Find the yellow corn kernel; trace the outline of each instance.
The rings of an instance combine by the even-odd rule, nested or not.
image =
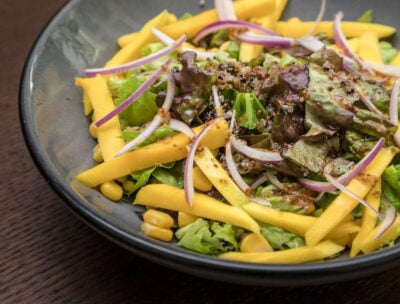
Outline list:
[[[103,162],[104,159],[103,158],[101,150],[99,145],[97,144],[93,149],[93,160],[99,163],[102,162]]]
[[[107,198],[113,201],[120,201],[123,195],[123,191],[122,187],[115,182],[113,181],[109,181],[111,182],[106,182],[100,185],[100,190],[103,195]]]
[[[89,134],[90,134],[92,138],[97,138],[97,129],[94,125],[94,122],[92,122],[89,127]]]
[[[174,220],[168,213],[153,209],[149,209],[143,214],[143,218],[145,222],[156,226],[162,228],[171,228],[174,223]]]
[[[178,225],[179,227],[183,227],[188,225],[194,222],[198,219],[198,217],[187,213],[182,212],[178,212]]]
[[[240,251],[243,252],[269,252],[273,250],[269,243],[268,242],[264,237],[259,234],[253,233],[249,233],[251,234],[246,235],[241,242],[240,247]]]
[[[127,180],[123,182],[122,185],[123,189],[127,192],[128,192],[132,191],[135,185],[135,183],[134,182],[130,180]]]
[[[194,187],[199,190],[201,191],[205,191],[206,192],[211,190],[212,188],[212,184],[201,170],[199,167],[194,167],[193,170],[193,179]]]
[[[172,240],[173,234],[172,230],[170,229],[158,227],[152,224],[146,222],[142,222],[141,227],[141,231],[147,236],[163,241],[168,242]]]

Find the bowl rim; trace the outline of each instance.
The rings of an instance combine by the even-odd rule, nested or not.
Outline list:
[[[301,264],[259,264],[230,261],[191,252],[183,252],[176,250],[172,247],[146,237],[137,237],[115,226],[79,202],[80,198],[58,175],[53,172],[47,163],[46,154],[39,142],[35,132],[35,125],[29,92],[30,74],[37,50],[42,46],[67,11],[73,9],[81,0],[72,0],[64,3],[45,25],[31,47],[24,64],[20,79],[18,109],[21,128],[26,145],[35,164],[41,174],[47,182],[73,212],[91,227],[112,241],[142,257],[157,263],[199,276],[208,276],[212,273],[211,279],[223,280],[227,282],[257,285],[285,286],[294,285],[299,286],[334,282],[353,279],[383,271],[400,263],[395,261],[400,259],[400,245],[384,249],[370,254],[342,260],[334,260]]]

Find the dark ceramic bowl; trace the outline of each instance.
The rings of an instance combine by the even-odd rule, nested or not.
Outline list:
[[[88,136],[88,122],[83,115],[80,90],[74,86],[74,77],[80,76],[85,68],[102,66],[117,49],[116,38],[122,34],[137,30],[145,21],[165,8],[179,15],[185,12],[197,13],[201,10],[198,0],[175,1],[155,0],[148,1],[130,0],[72,0],[66,4],[49,23],[37,40],[26,62],[20,89],[20,117],[26,141],[34,160],[45,178],[71,209],[92,227],[110,239],[137,254],[157,263],[199,276],[231,282],[262,285],[302,285],[342,281],[372,274],[389,268],[400,262],[400,245],[368,255],[350,259],[345,256],[340,257],[332,261],[293,265],[266,265],[232,262],[190,252],[182,249],[173,244],[160,242],[146,237],[139,230],[140,220],[131,204],[115,204],[102,197],[98,192],[85,188],[74,182],[73,175],[92,166],[91,152],[95,142]],[[397,15],[400,10],[400,2],[389,0],[374,1],[360,0],[329,1],[325,19],[331,19],[337,10],[344,10],[345,19],[353,20],[371,7],[376,21],[400,27],[400,20]],[[297,16],[305,20],[314,20],[319,10],[319,0],[301,1],[291,0],[284,17]],[[213,1],[207,0],[207,7],[211,6]]]

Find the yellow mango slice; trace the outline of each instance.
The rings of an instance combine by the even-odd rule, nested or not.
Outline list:
[[[105,66],[108,67],[117,66],[129,62],[142,56],[141,51],[143,47],[149,43],[157,41],[157,39],[151,32],[152,28],[156,27],[160,27],[168,23],[169,17],[169,13],[165,10],[146,23],[139,32],[133,40],[128,43],[121,49],[107,62]]]
[[[104,182],[112,180],[132,173],[144,169],[163,163],[167,163],[183,159],[187,156],[187,146],[190,142],[190,139],[182,133],[176,135],[133,151],[128,152],[117,157],[112,158],[104,162],[77,175],[76,178],[88,187],[94,187]],[[225,140],[229,133],[229,129],[225,120],[222,120],[214,125],[202,139],[201,144],[214,149],[224,146]],[[192,129],[197,135],[204,127],[204,125]]]
[[[93,119],[96,120],[101,118],[105,115],[112,111],[115,107],[113,100],[103,76],[97,75],[96,77],[90,78],[76,78],[75,81],[76,85],[83,88],[85,97],[85,94],[90,101],[93,108]],[[114,157],[114,156],[125,144],[124,140],[120,137],[122,133],[120,123],[118,117],[114,117],[108,121],[96,130],[96,134],[103,159],[106,161]]]
[[[400,53],[399,51],[395,57],[394,57],[390,63],[390,65],[396,66],[400,66]]]
[[[222,165],[214,156],[211,152],[209,148],[205,147],[200,151],[195,154],[195,161],[197,165],[203,172],[209,180],[213,185],[219,192],[231,205],[239,207],[250,202],[249,198],[245,195],[242,191],[231,178],[228,172]]]
[[[195,193],[193,201],[191,206],[188,205],[185,199],[185,194],[183,189],[165,184],[150,184],[141,188],[138,192],[135,199],[134,204],[144,205],[149,207],[160,208],[187,213],[196,216],[219,221],[231,224],[235,226],[241,227],[258,234],[260,229],[257,223],[245,212],[240,208],[223,203],[207,195]]]
[[[360,36],[359,41],[359,45],[358,52],[357,52],[361,59],[375,62],[379,63],[383,63],[382,57],[379,44],[379,38],[376,32],[368,31],[367,31]]]
[[[321,260],[337,254],[346,248],[328,240],[311,247],[302,247],[278,251],[268,252],[254,252],[250,253],[242,252],[230,252],[220,255],[220,258],[243,262],[261,263],[278,264],[288,264],[303,263],[313,261]]]
[[[185,33],[190,38],[194,37],[199,31],[209,24],[219,20],[215,9],[211,9],[195,15],[190,18],[181,20],[161,27],[158,29],[174,39],[178,38]],[[238,19],[243,20],[247,20],[253,17],[264,16],[275,9],[275,0],[253,0],[249,1],[245,0],[233,1],[233,3],[235,12]]]
[[[304,237],[307,231],[314,225],[318,218],[315,217],[282,211],[277,210],[270,207],[261,205],[256,203],[250,203],[242,206],[242,208],[251,216],[255,219],[268,224],[282,228],[287,231],[295,234]],[[360,229],[354,222],[344,219],[344,222],[342,223],[327,235],[327,238],[340,238],[346,235],[356,232]]]
[[[383,38],[391,36],[396,33],[396,29],[393,27],[385,25],[373,23],[363,23],[359,22],[343,21],[341,23],[342,29],[346,37],[350,38],[353,37],[359,37],[364,33],[369,31],[376,32],[379,38]],[[301,22],[294,22],[280,21],[276,23],[274,30],[280,34],[284,36],[296,38],[300,38],[308,34],[314,25],[315,22],[311,21]],[[318,25],[313,34],[325,33],[329,38],[333,38],[333,21],[321,21]]]
[[[193,180],[194,188],[200,190],[200,191],[204,191],[206,192],[211,190],[213,186],[212,184],[207,177],[201,170],[199,167],[194,167],[193,170]]]
[[[399,236],[400,232],[400,217],[398,216],[394,224],[382,235],[379,238],[375,239],[376,234],[379,228],[379,225],[366,236],[360,247],[362,252],[365,254],[372,252],[377,249],[379,249],[382,245],[387,243],[393,240]]]
[[[356,199],[350,197],[342,191],[334,200],[305,234],[305,238],[308,245],[312,246],[318,243],[328,235],[334,228],[338,226],[343,220],[359,203]],[[385,169],[389,164],[398,150],[393,147],[382,149],[375,158],[364,171],[352,180],[347,186],[348,189],[363,198],[364,198],[380,177]]]
[[[350,48],[354,53],[357,53],[359,49],[360,42],[360,38],[358,37],[353,37],[355,38],[351,38],[347,41]],[[340,48],[335,44],[331,44],[333,45],[329,45],[329,49],[330,48],[338,52],[342,52]]]
[[[134,33],[130,33],[120,36],[117,41],[118,41],[118,45],[122,48],[131,42],[137,39],[139,32],[132,32]],[[177,18],[175,14],[169,13],[167,15],[167,19],[166,24],[176,22],[177,20]]]
[[[377,216],[369,210],[363,206],[363,213],[361,222],[360,231],[356,235],[353,240],[351,246],[350,256],[353,257],[359,253],[361,244],[369,233],[373,230],[376,225],[377,220]],[[375,210],[379,210],[380,203],[381,197],[381,179],[377,179],[379,180],[367,195],[366,200]]]

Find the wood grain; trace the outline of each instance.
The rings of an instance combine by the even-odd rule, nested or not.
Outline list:
[[[369,303],[399,303],[398,288],[400,284],[400,267],[375,276],[355,281],[327,285],[296,288],[273,288],[240,286],[193,277],[146,261],[115,245],[88,227],[70,212],[41,176],[31,160],[24,143],[18,120],[18,85],[24,61],[34,40],[49,19],[65,1],[59,0],[16,0],[0,2],[0,55],[1,60],[0,80],[0,136],[1,140],[0,153],[0,303],[172,303]]]

